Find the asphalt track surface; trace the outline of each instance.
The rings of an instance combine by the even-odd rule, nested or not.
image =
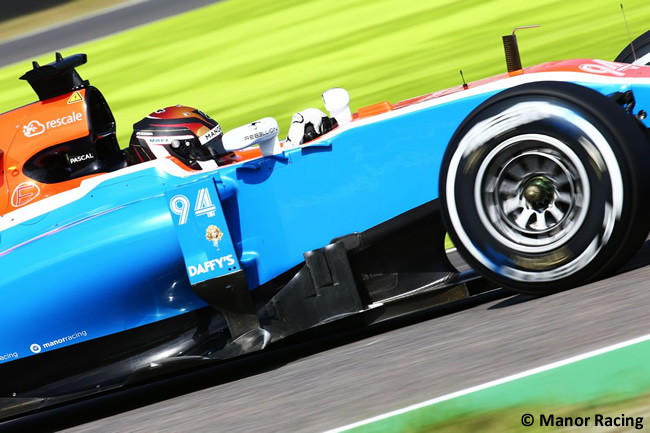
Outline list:
[[[501,289],[455,307],[439,309],[368,329],[306,339],[275,347],[271,351],[148,385],[44,412],[25,421],[3,426],[18,431],[39,431],[63,429],[67,432],[317,432],[337,427],[449,393],[647,334],[650,327],[648,288],[650,275],[650,241],[619,275],[562,293],[544,297],[511,294]]]
[[[14,39],[0,45],[0,67],[49,53],[53,53],[62,49],[119,32],[180,13],[218,2],[221,0],[133,0],[122,7],[113,9],[106,13],[100,13],[37,33],[33,33],[25,37]]]
[[[122,392],[101,396],[0,426],[0,430],[13,431],[120,432],[318,432],[353,422],[646,334],[649,330],[650,243],[648,241],[623,272],[611,278],[547,297],[513,295],[500,289],[461,305],[442,308],[368,329],[291,341],[266,352]],[[73,36],[63,27],[29,40],[16,41],[0,46],[1,65],[104,35],[96,31],[113,32],[146,22],[134,10],[123,9],[118,16],[75,23]],[[147,8],[149,22],[155,19],[162,3],[169,4],[168,16],[177,2],[184,10],[215,2],[204,0],[155,0],[158,9]]]

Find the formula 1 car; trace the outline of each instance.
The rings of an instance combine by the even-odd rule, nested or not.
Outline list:
[[[350,112],[347,92],[338,88],[324,93],[331,131],[310,131],[304,143],[291,146],[279,142],[277,122],[268,117],[225,133],[203,113],[182,107],[159,110],[137,124],[129,151],[122,151],[115,138],[115,120],[102,94],[75,71],[86,61],[85,55],[70,56],[33,69],[24,75],[40,100],[0,116],[0,294],[0,419],[181,370],[257,351],[292,334],[349,317],[361,317],[364,325],[465,297],[491,286],[471,285],[475,274],[523,293],[548,293],[573,287],[613,273],[640,247],[650,229],[650,208],[644,196],[650,188],[650,150],[646,109],[650,106],[650,39],[647,33],[621,53],[617,62],[589,59],[558,61],[522,69],[513,34],[505,38],[508,70],[506,74],[396,103],[382,102]],[[460,272],[450,264],[443,245],[446,231],[473,271]],[[163,126],[162,133],[146,129],[146,125]],[[178,111],[183,123],[165,115]]]

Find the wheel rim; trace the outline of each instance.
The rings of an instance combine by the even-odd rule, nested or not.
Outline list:
[[[581,226],[586,217],[590,195],[588,178],[579,158],[571,148],[556,138],[539,134],[523,134],[504,141],[490,151],[479,167],[474,189],[479,217],[484,227],[500,242],[514,250],[526,253],[542,253],[559,247],[568,241]]]

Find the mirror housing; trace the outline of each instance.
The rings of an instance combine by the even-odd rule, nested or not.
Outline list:
[[[277,155],[283,152],[278,138],[279,128],[277,121],[271,117],[267,117],[236,128],[225,133],[222,138],[223,146],[226,151],[231,151],[240,150],[255,145],[259,145],[262,152],[263,156]]]
[[[336,118],[338,125],[343,125],[351,121],[352,117],[351,111],[349,106],[350,100],[349,92],[343,88],[331,88],[322,93],[322,97],[325,107],[329,112],[331,117]]]

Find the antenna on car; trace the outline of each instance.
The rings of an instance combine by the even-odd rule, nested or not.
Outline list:
[[[515,33],[517,30],[531,28],[541,27],[541,25],[530,25],[526,26],[519,26],[514,29],[511,35],[506,35],[502,37],[504,46],[508,74],[511,76],[523,74],[523,70]]]
[[[625,13],[624,8],[622,3],[621,2],[620,6],[624,21],[626,28],[627,34],[630,41],[630,46],[632,53],[634,61],[635,63],[637,60],[637,58],[633,44],[633,42],[630,31],[627,19]]]
[[[465,80],[462,70],[459,71],[460,73],[463,84],[463,89],[467,90],[468,89],[468,85]]]
[[[25,73],[20,79],[28,81],[38,96],[41,101],[55,97],[88,86],[89,80],[83,80],[77,72],[75,68],[84,64],[88,61],[86,54],[76,54],[64,58],[58,51],[55,56],[55,61],[51,63],[41,66],[35,61],[32,62],[33,69]]]

